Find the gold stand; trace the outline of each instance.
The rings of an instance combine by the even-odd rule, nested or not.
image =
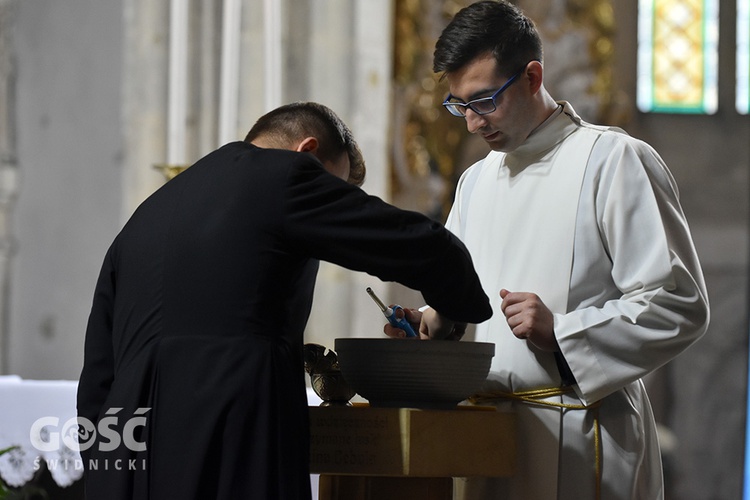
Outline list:
[[[514,475],[516,466],[516,422],[514,413],[501,412],[492,407],[458,407],[454,410],[423,410],[403,408],[375,408],[356,404],[351,407],[310,407],[311,451],[311,472],[320,474],[319,487],[319,500],[370,500],[376,498],[386,498],[390,500],[451,500],[453,490],[453,477],[478,476],[505,477]]]

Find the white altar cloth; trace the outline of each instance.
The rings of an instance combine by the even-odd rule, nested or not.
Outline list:
[[[16,446],[13,450],[0,456],[0,476],[10,486],[19,487],[28,482],[45,462],[54,481],[61,487],[69,486],[82,476],[83,466],[79,453],[66,445],[63,439],[63,431],[73,439],[77,436],[76,413],[76,401],[77,381],[57,381],[25,380],[13,375],[0,377],[0,450]]]

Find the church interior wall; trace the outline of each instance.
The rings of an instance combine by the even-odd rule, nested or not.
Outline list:
[[[122,3],[73,0],[65,2],[31,0],[15,3],[14,47],[16,52],[17,144],[19,187],[12,215],[14,250],[11,261],[9,308],[8,365],[3,371],[31,378],[77,378],[82,364],[81,340],[91,302],[94,282],[110,239],[116,234],[120,217],[121,107],[121,43],[119,35],[122,18]]]

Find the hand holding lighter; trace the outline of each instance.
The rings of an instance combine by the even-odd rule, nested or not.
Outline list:
[[[395,305],[392,307],[386,307],[384,303],[378,298],[369,286],[366,290],[379,307],[390,324],[395,327],[405,331],[407,337],[417,337],[417,336],[412,327],[406,319],[405,316],[400,319],[396,317],[395,310],[403,309],[400,305]]]

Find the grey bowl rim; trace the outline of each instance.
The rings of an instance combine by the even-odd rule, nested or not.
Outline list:
[[[382,338],[366,337],[344,337],[334,339],[334,350],[337,354],[341,349],[339,344],[353,344],[357,343],[366,344],[358,348],[377,349],[377,345],[386,345],[385,342],[401,342],[409,347],[401,351],[416,350],[418,345],[420,349],[434,349],[431,347],[423,347],[427,345],[444,346],[449,343],[452,345],[460,344],[465,345],[469,344],[475,347],[468,352],[446,352],[446,354],[451,354],[459,356],[464,355],[490,355],[494,357],[496,344],[489,342],[480,342],[469,340],[428,340],[406,339],[395,339],[387,337]],[[346,346],[343,351],[353,348],[349,346]],[[441,349],[435,348],[438,352]]]

